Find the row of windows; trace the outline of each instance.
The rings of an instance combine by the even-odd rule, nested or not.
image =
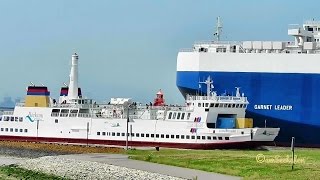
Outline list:
[[[245,104],[239,104],[223,103],[210,103],[210,107],[221,107],[236,108],[246,108],[247,105]],[[209,103],[198,103],[198,107],[209,107]]]
[[[168,116],[168,119],[175,119],[180,120],[178,119],[184,120],[185,118],[185,114],[187,113],[174,112],[170,112]],[[186,119],[189,120],[190,119],[190,115],[192,114],[188,113]]]
[[[16,129],[12,128],[1,128],[0,130],[3,132],[22,132],[20,133],[24,132],[27,133],[28,131],[28,129],[22,129],[14,128]]]
[[[134,137],[145,137],[150,138],[148,137],[155,138],[159,138],[176,139],[194,139],[211,140],[223,140],[223,137],[209,136],[203,136],[185,135],[177,135],[161,134],[157,134],[139,133],[129,133],[129,136]],[[100,135],[105,136],[125,136],[126,133],[114,132],[97,132],[97,135],[100,136]],[[224,137],[224,140],[229,140],[229,137]]]
[[[22,122],[23,121],[23,117],[18,117],[8,116],[4,116],[2,117],[1,115],[0,120],[1,122],[2,120],[5,121],[14,121],[19,122],[17,121]]]

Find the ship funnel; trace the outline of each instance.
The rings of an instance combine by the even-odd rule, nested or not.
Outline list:
[[[78,56],[75,52],[72,56],[71,66],[70,77],[68,93],[68,97],[69,101],[73,99],[77,99],[78,97]]]

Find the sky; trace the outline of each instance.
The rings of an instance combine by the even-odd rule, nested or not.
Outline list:
[[[85,97],[92,98],[99,102],[108,101],[112,97],[130,97],[139,102],[149,102],[153,100],[157,91],[162,88],[167,104],[183,103],[183,98],[176,86],[176,60],[179,50],[183,48],[191,48],[195,41],[213,39],[216,17],[220,16],[223,23],[223,31],[222,40],[230,41],[249,40],[291,40],[287,35],[288,24],[301,24],[306,20],[314,18],[320,20],[318,8],[320,1],[310,0],[306,4],[296,0],[270,0],[266,1],[248,0],[241,1],[237,0],[165,0],[158,1],[152,0],[119,0],[115,1],[105,0],[84,1],[80,0],[57,0],[53,1],[31,0],[0,0],[0,7],[0,100],[9,96],[13,99],[25,97],[27,86],[32,82],[37,85],[43,84],[48,87],[53,98],[58,98],[60,89],[63,83],[68,83],[71,60],[71,55],[76,52],[79,56],[79,84]]]

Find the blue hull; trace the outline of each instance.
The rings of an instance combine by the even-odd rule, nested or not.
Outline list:
[[[228,94],[235,94],[235,87],[241,87],[241,92],[244,92],[250,103],[247,110],[246,116],[254,119],[254,126],[265,127],[265,119],[268,127],[281,127],[279,135],[276,139],[277,143],[288,145],[291,141],[293,135],[296,139],[296,143],[302,146],[320,147],[320,74],[279,73],[261,73],[221,72],[190,72],[178,71],[176,80],[177,86],[183,95],[189,94],[204,93],[207,91],[203,84],[200,89],[198,82],[203,80],[210,75],[213,79],[214,89],[219,94],[225,93]]]

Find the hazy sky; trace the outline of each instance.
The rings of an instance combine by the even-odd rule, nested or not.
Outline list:
[[[300,24],[305,20],[314,18],[319,20],[319,9],[320,1],[309,1],[305,4],[300,1],[270,0],[266,1],[248,0],[241,1],[237,0],[209,0],[205,1],[187,0],[152,0],[82,1],[78,0],[32,1],[0,0],[0,7],[0,100],[5,96],[24,97],[26,88],[30,81],[38,85],[43,84],[49,87],[52,97],[57,98],[63,82],[68,83],[71,55],[76,51],[79,55],[79,68],[80,76],[79,83],[85,96],[99,100],[108,100],[112,97],[132,97],[138,101],[143,102],[152,101],[158,89],[163,89],[167,103],[181,103],[183,99],[175,84],[176,76],[176,59],[179,49],[191,47],[194,41],[213,39],[212,38],[216,17],[221,16],[224,26],[222,40],[288,40],[287,31],[288,24]]]

